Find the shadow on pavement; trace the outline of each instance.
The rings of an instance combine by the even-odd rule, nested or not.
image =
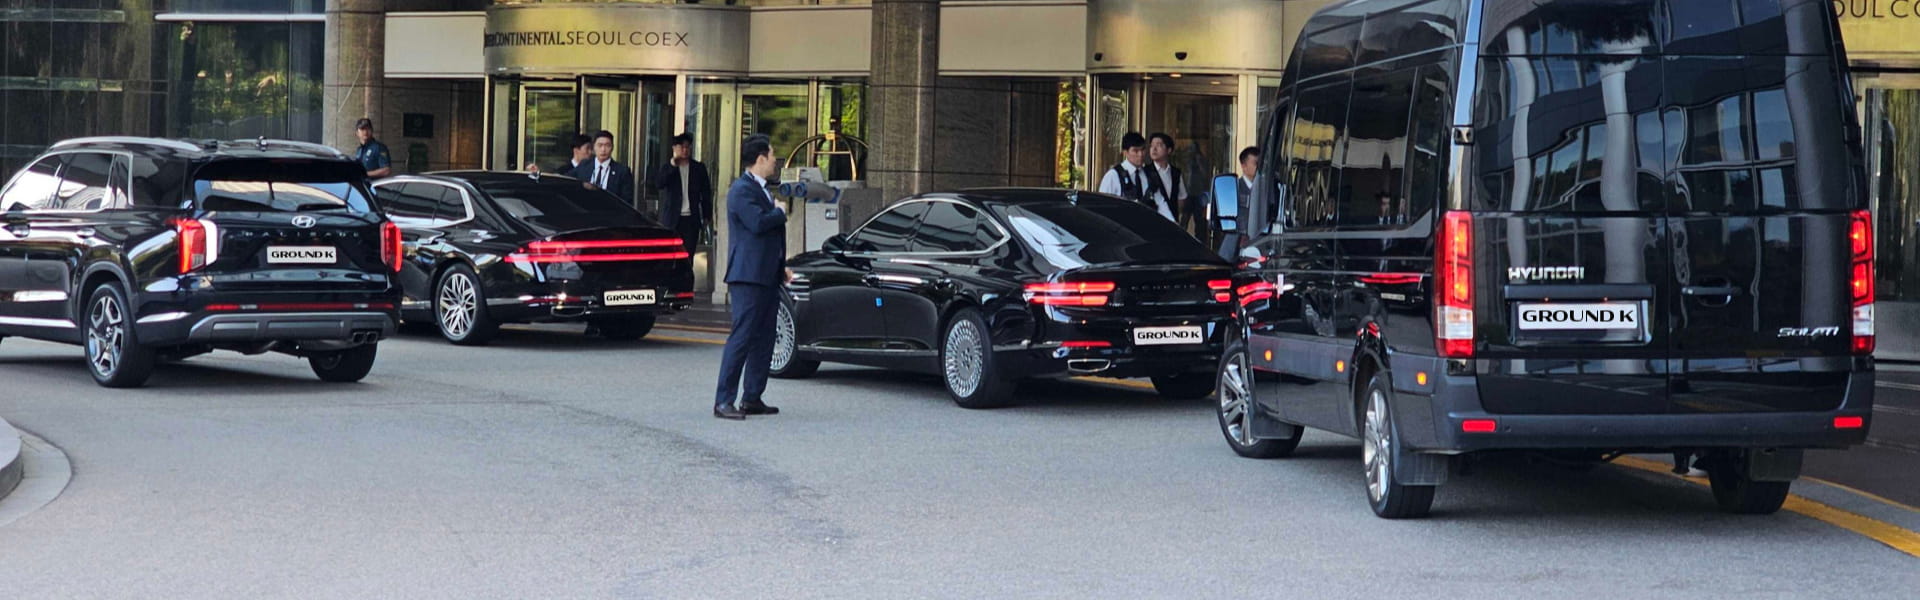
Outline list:
[[[1152,390],[1129,387],[1118,384],[1076,380],[1036,379],[1021,382],[1016,390],[1013,405],[990,410],[994,412],[1011,412],[1028,415],[1081,415],[1122,412],[1130,414],[1185,412],[1210,418],[1214,406],[1211,399],[1175,400],[1163,398]],[[953,405],[938,376],[911,372],[854,366],[827,364],[811,377],[796,381],[828,382],[858,386],[866,390],[892,393],[902,400],[943,404],[955,410],[966,410]]]
[[[189,388],[217,395],[256,393],[261,386],[273,386],[275,394],[335,394],[352,389],[356,384],[339,384],[320,381],[307,371],[305,359],[283,355],[262,355],[258,359],[287,361],[304,376],[290,376],[237,369],[229,365],[218,365],[201,362],[205,357],[192,358],[178,362],[164,362],[157,364],[152,377],[143,389],[168,389]],[[94,385],[83,358],[77,354],[71,358],[46,356],[0,358],[0,366],[9,367],[9,372],[24,375],[41,375],[51,378],[70,379],[73,385]],[[241,355],[229,354],[229,358],[241,358]]]

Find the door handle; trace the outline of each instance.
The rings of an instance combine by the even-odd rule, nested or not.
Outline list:
[[[4,227],[7,232],[17,237],[27,237],[31,232],[31,228],[25,221],[10,221]]]
[[[1682,288],[1682,293],[1689,296],[1702,296],[1709,297],[1732,296],[1740,292],[1739,288],[1731,286],[1686,286]]]
[[[76,232],[77,236],[83,238],[92,238],[96,236],[97,232],[96,228],[90,226],[77,228]]]

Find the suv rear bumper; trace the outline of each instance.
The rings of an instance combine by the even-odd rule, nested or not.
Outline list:
[[[141,343],[151,345],[166,345],[184,343],[207,343],[315,340],[367,342],[394,336],[396,324],[394,317],[388,313],[363,311],[337,312],[295,312],[227,313],[188,317],[167,321],[141,320],[137,325]]]
[[[1835,417],[1859,417],[1871,426],[1874,378],[1871,370],[1851,372],[1845,397],[1836,409],[1828,411],[1603,415],[1494,414],[1483,409],[1473,376],[1434,376],[1433,385],[1423,389],[1413,377],[1416,372],[1444,373],[1448,370],[1441,359],[1395,356],[1394,388],[1400,399],[1393,411],[1405,442],[1418,451],[1450,454],[1499,449],[1572,449],[1651,450],[1727,447],[1843,448],[1864,443],[1869,427],[1836,429]],[[1496,427],[1493,433],[1463,433],[1461,424],[1468,419],[1495,421]]]

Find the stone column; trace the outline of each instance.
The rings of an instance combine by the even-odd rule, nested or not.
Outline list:
[[[939,1],[935,0],[874,0],[872,11],[872,57],[869,87],[873,100],[868,109],[871,150],[869,183],[881,190],[879,197],[882,203],[933,189],[935,103],[938,68]],[[876,207],[844,207],[855,214],[870,214]]]
[[[384,104],[384,29],[388,0],[328,0],[326,6],[324,105],[323,110],[322,142],[351,153],[359,144],[354,131],[354,122],[363,117],[374,118],[375,137],[385,138],[399,133],[399,123],[387,123],[382,119]]]

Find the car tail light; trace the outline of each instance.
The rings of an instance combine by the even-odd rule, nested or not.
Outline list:
[[[1029,283],[1024,286],[1024,296],[1028,302],[1039,305],[1058,306],[1105,306],[1108,302],[1110,293],[1116,289],[1116,283],[1101,281],[1088,281],[1084,282],[1061,282]]]
[[[1474,352],[1473,237],[1472,217],[1470,213],[1459,211],[1446,212],[1442,221],[1435,263],[1437,284],[1436,295],[1435,335],[1440,355],[1449,358],[1471,358]]]
[[[1277,287],[1272,283],[1264,281],[1257,281],[1242,286],[1236,291],[1239,298],[1239,303],[1243,306],[1247,306],[1257,302],[1274,298]]]
[[[381,253],[382,259],[392,272],[400,272],[404,260],[402,232],[398,225],[391,221],[382,223],[381,232]]]
[[[1214,302],[1224,303],[1231,302],[1233,298],[1232,288],[1234,283],[1230,280],[1222,279],[1220,280],[1209,280],[1207,283],[1208,288],[1212,293]]]
[[[1108,348],[1112,346],[1111,342],[1096,340],[1072,340],[1066,341],[1061,344],[1063,348],[1077,349]]]
[[[1851,316],[1852,352],[1858,355],[1871,355],[1876,347],[1874,322],[1875,270],[1875,252],[1870,212],[1860,209],[1851,215],[1849,231],[1851,253],[1850,288],[1852,304]]]
[[[172,221],[177,236],[179,257],[178,262],[179,272],[183,274],[212,263],[218,258],[218,235],[217,228],[212,222],[196,219],[183,218]]]
[[[205,310],[213,312],[258,311],[288,311],[297,312],[320,311],[369,310],[394,310],[395,304],[391,302],[367,302],[363,303],[347,302],[306,302],[302,303],[257,303],[245,304],[227,303],[206,305]]]
[[[1465,433],[1495,433],[1497,430],[1497,421],[1493,419],[1468,419],[1461,422],[1461,431]]]
[[[690,257],[684,246],[684,242],[678,238],[599,240],[577,241],[538,241],[529,243],[508,257],[508,261],[524,263],[597,262],[625,262],[671,260],[682,260]]]
[[[1865,419],[1861,416],[1836,416],[1833,420],[1833,426],[1837,429],[1859,429],[1865,427]]]

